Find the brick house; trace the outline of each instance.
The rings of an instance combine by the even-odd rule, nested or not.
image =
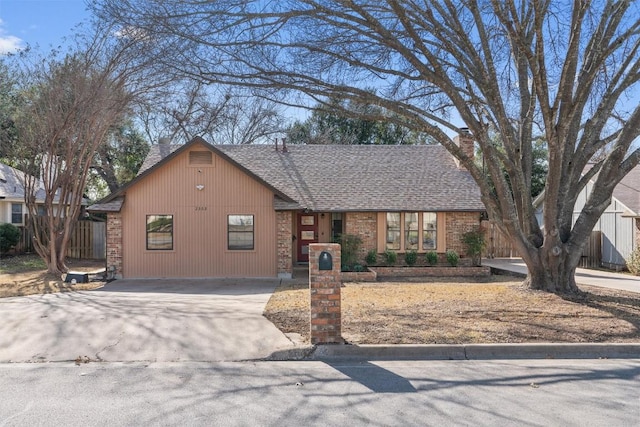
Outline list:
[[[88,209],[107,213],[107,268],[119,277],[291,277],[294,264],[308,262],[308,244],[332,242],[341,234],[359,235],[363,242],[361,257],[374,248],[379,254],[390,248],[401,254],[409,250],[444,252],[451,249],[464,253],[459,236],[480,223],[480,215],[485,209],[477,186],[468,172],[459,166],[444,148],[436,145],[403,146],[305,145],[286,146],[266,145],[219,146],[197,138],[187,144],[178,146],[162,144],[154,145],[136,179]],[[459,138],[462,149],[473,150],[473,141],[465,135]]]

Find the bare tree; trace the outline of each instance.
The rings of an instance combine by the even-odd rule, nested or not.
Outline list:
[[[148,52],[177,74],[209,82],[243,86],[273,97],[289,91],[288,103],[298,105],[334,96],[381,107],[388,117],[398,117],[404,125],[431,135],[466,166],[480,187],[488,213],[510,235],[529,269],[527,282],[532,288],[558,292],[577,292],[574,274],[590,231],[610,201],[614,186],[640,161],[640,151],[631,147],[640,132],[640,108],[636,98],[640,73],[640,12],[637,2],[626,0],[587,1],[447,0],[326,1],[316,0],[182,2],[173,0],[99,0],[94,9],[102,17],[145,34],[154,44]],[[544,194],[544,229],[538,224],[531,201],[532,143],[539,133],[548,143],[548,174]],[[484,172],[449,137],[463,126],[468,127],[485,156]],[[574,222],[573,211],[578,192],[592,179],[596,182],[583,209]],[[586,172],[590,162],[603,146],[609,146],[608,154],[600,159]]]
[[[20,78],[22,88],[20,104],[13,123],[17,132],[15,157],[20,169],[24,171],[25,200],[30,224],[34,231],[34,248],[47,264],[48,272],[58,274],[67,270],[65,263],[66,250],[73,230],[81,211],[86,182],[95,154],[104,143],[110,130],[123,119],[143,84],[138,80],[141,63],[136,55],[130,55],[126,42],[115,40],[108,28],[99,28],[87,38],[79,37],[77,47],[66,54],[51,52],[47,58],[36,57],[34,52],[26,54],[17,61],[13,70]],[[37,206],[35,194],[44,190],[44,206]],[[43,209],[45,215],[39,218],[39,209]]]
[[[219,85],[210,85],[201,81],[176,77],[175,81],[158,91],[153,98],[137,108],[136,114],[149,141],[157,141],[162,138],[166,138],[175,143],[184,143],[198,136],[216,144],[246,144],[263,141],[267,137],[282,131],[282,117],[275,104],[260,98],[252,97],[238,90],[232,91],[226,86],[222,92]]]

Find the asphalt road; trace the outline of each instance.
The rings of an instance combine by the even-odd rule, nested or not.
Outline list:
[[[312,426],[317,425],[372,426],[636,426],[640,424],[640,359],[598,360],[441,361],[332,363],[319,362],[123,363],[90,363],[77,366],[72,363],[0,364],[0,426],[64,425],[69,426],[160,425],[223,426]]]

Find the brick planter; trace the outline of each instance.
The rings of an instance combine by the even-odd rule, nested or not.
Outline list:
[[[412,267],[404,266],[376,266],[369,269],[376,273],[378,278],[385,277],[391,278],[406,277],[486,277],[490,276],[490,267],[486,266],[477,267],[467,266],[449,267],[451,266],[436,266],[430,267],[416,266]]]
[[[375,282],[377,279],[377,273],[367,268],[367,271],[359,272],[341,272],[342,282]]]

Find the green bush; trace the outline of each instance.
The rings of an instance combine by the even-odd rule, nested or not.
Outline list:
[[[365,271],[365,267],[363,265],[359,264],[354,264],[353,267],[352,271],[357,272],[363,272]]]
[[[367,265],[375,265],[377,262],[377,251],[376,249],[372,249],[368,251],[365,258]]]
[[[471,259],[473,264],[477,266],[481,266],[481,261],[482,253],[486,246],[485,237],[483,232],[480,227],[475,227],[475,228],[467,232],[462,235],[462,241],[466,247],[466,253]]]
[[[394,265],[397,261],[397,253],[392,250],[388,249],[384,251],[385,260],[387,265]]]
[[[8,252],[12,248],[17,245],[20,239],[21,233],[19,229],[15,225],[8,223],[0,225],[0,253]]]
[[[437,252],[433,251],[430,251],[425,254],[425,258],[428,265],[433,266],[437,264],[438,262],[438,256]]]
[[[446,253],[446,259],[450,266],[455,267],[458,265],[459,260],[459,256],[457,252],[453,250],[448,250]]]
[[[637,247],[631,254],[626,261],[627,267],[628,269],[633,275],[640,276],[640,247]]]
[[[405,261],[408,266],[412,266],[416,264],[418,256],[417,252],[414,250],[412,250],[405,253]]]
[[[358,236],[345,234],[340,236],[341,252],[341,263],[343,271],[351,271],[352,267],[357,261],[359,249],[362,244],[362,239]]]

